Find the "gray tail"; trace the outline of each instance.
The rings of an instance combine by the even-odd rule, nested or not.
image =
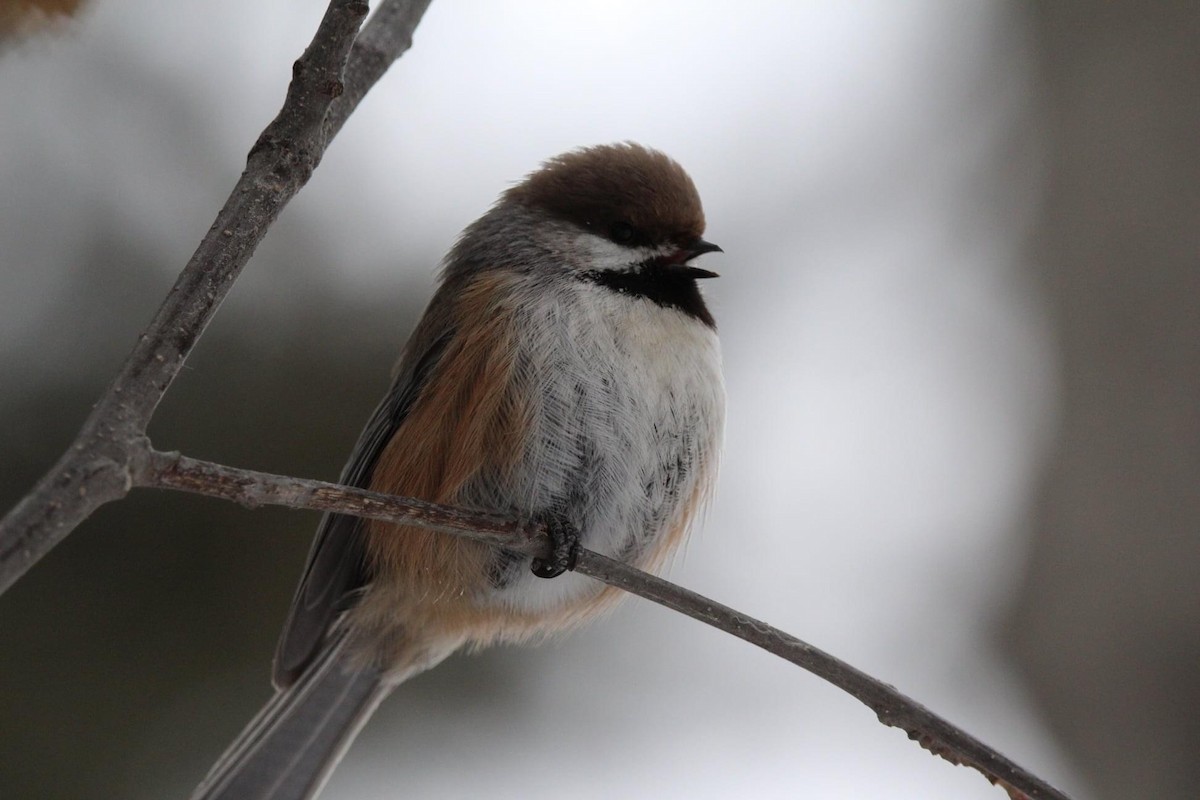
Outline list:
[[[378,671],[351,667],[344,655],[344,637],[338,637],[314,660],[294,684],[278,692],[257,715],[214,766],[192,796],[192,800],[303,800],[315,796],[344,752],[393,684],[384,684]]]

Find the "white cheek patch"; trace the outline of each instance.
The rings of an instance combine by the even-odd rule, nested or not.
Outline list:
[[[587,232],[581,232],[574,243],[582,255],[581,263],[587,265],[585,269],[602,270],[624,270],[652,258],[666,255],[666,248],[658,247],[628,247],[620,245],[600,236]]]

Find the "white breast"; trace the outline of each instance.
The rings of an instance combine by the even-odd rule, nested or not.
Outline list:
[[[518,348],[517,377],[536,401],[532,410],[533,429],[514,481],[502,488],[503,496],[478,497],[480,501],[533,514],[557,504],[580,529],[584,547],[638,564],[657,537],[678,526],[690,503],[707,490],[715,475],[724,419],[724,396],[718,340],[714,331],[687,313],[574,279],[557,292],[542,287],[520,299],[522,339]],[[527,610],[547,609],[597,589],[596,582],[575,574],[544,581],[524,572],[499,592],[496,600]]]

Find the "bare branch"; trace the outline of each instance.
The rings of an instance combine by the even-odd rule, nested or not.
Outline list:
[[[973,767],[1015,799],[1068,800],[1066,795],[944,719],[875,678],[785,632],[689,590],[587,549],[581,551],[574,570],[679,612],[745,640],[808,671],[854,696],[874,711],[882,723],[903,729],[926,749],[955,764]],[[142,471],[135,476],[136,486],[176,489],[231,500],[247,506],[272,505],[330,511],[432,529],[475,540],[528,556],[549,557],[550,541],[545,527],[499,516],[318,481],[274,475],[215,464],[172,453],[147,451]]]
[[[326,138],[332,139],[368,91],[383,75],[394,61],[411,47],[413,32],[432,0],[383,0],[364,27],[354,44],[344,77],[345,90],[330,109],[324,123]]]
[[[147,451],[143,436],[156,407],[242,269],[284,206],[305,184],[320,161],[328,143],[368,89],[407,47],[429,0],[387,1],[369,25],[370,39],[350,50],[369,6],[361,0],[332,0],[311,43],[296,63],[284,106],[250,150],[247,166],[221,211],[112,383],[98,401],[71,447],[35,486],[0,522],[0,594],[102,504],[123,497],[132,485],[132,475],[145,467],[139,461]],[[341,77],[345,70],[351,78],[348,93]],[[336,124],[329,120],[336,102]]]
[[[905,730],[909,737],[931,752],[955,764],[975,768],[989,780],[1005,789],[1013,800],[1069,800],[1067,795],[1013,762],[985,744],[895,689],[829,654],[783,631],[682,587],[586,549],[577,560],[576,571],[674,610],[749,642],[814,674],[853,696],[873,710],[883,724]]]
[[[549,541],[545,527],[532,523],[523,523],[501,515],[468,511],[454,507],[315,480],[289,477],[236,468],[191,458],[180,454],[148,450],[134,483],[141,487],[174,489],[229,500],[250,508],[267,505],[335,512],[436,530],[476,540],[526,556],[549,557]]]

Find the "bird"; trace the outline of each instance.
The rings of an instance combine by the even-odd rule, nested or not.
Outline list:
[[[550,532],[553,554],[532,560],[457,536],[330,512],[320,522],[272,664],[275,695],[224,753],[192,795],[193,800],[297,800],[316,796],[343,753],[379,703],[399,684],[462,649],[536,640],[574,627],[611,607],[619,591],[569,570],[580,546],[644,569],[658,570],[681,543],[712,495],[723,434],[725,401],[717,327],[697,282],[718,276],[691,261],[722,249],[703,238],[706,221],[697,188],[687,172],[666,154],[633,142],[580,147],[549,159],[503,193],[492,207],[463,231],[442,262],[438,287],[401,354],[390,388],[369,419],[340,478],[347,485],[543,523]]]

